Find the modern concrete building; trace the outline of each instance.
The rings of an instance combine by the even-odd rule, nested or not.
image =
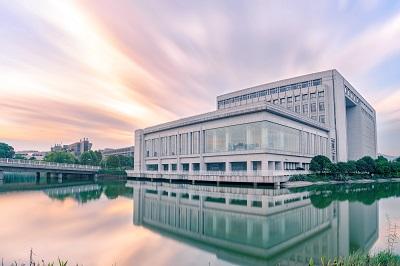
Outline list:
[[[322,256],[328,259],[341,256],[346,256],[359,249],[369,251],[378,238],[378,227],[379,206],[377,201],[370,205],[346,201],[335,201],[323,208],[318,208],[313,205],[313,192],[307,191],[292,193],[285,189],[258,189],[238,187],[223,187],[130,181],[126,185],[133,188],[133,224],[141,225],[163,235],[215,254],[218,258],[235,264],[248,265],[307,265],[311,256],[318,262]]]
[[[229,174],[242,172],[248,175],[280,175],[307,170],[312,157],[319,154],[328,156],[333,162],[354,160],[366,155],[376,157],[376,116],[373,108],[337,70],[329,70],[261,85],[218,96],[216,111],[190,117],[135,131],[135,171],[129,175],[152,173],[169,173],[184,172],[189,175],[210,172],[223,172]]]
[[[80,141],[67,145],[56,144],[55,146],[51,147],[51,150],[52,152],[57,151],[64,151],[73,153],[74,155],[78,157],[79,156],[84,152],[89,151],[91,150],[92,144],[87,137],[83,139],[80,139]]]
[[[133,157],[134,155],[134,146],[128,146],[130,147],[119,148],[113,149],[107,148],[101,151],[103,157],[105,160],[108,156],[115,155],[120,155],[129,157]]]

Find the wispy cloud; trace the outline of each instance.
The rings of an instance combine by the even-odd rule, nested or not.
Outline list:
[[[9,3],[1,15],[1,30],[7,41],[1,43],[0,48],[7,52],[0,55],[0,111],[4,114],[0,120],[0,139],[11,141],[18,148],[36,147],[42,149],[48,148],[54,141],[72,141],[84,136],[90,137],[98,147],[132,145],[134,129],[214,109],[215,96],[220,93],[323,69],[337,68],[375,105],[378,112],[380,129],[379,141],[388,143],[387,138],[382,138],[388,125],[400,120],[395,101],[384,102],[389,95],[377,92],[371,84],[371,70],[381,66],[387,60],[400,54],[400,4],[375,1],[318,2],[307,0],[294,2],[252,1],[217,2],[213,1],[190,2],[184,1],[120,1],[116,4],[106,0],[95,2],[49,1]],[[400,84],[389,84],[388,91],[392,98]],[[396,152],[392,149],[384,148],[383,152]]]

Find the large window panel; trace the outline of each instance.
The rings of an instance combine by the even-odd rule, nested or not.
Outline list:
[[[275,151],[281,151],[299,153],[300,151],[300,131],[296,129],[291,128],[267,121],[259,122],[207,130],[205,132],[205,152],[208,153],[233,151],[265,149]]]

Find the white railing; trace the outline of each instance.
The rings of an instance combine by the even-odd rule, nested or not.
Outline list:
[[[10,159],[8,158],[0,158],[0,165],[3,164],[7,165],[7,166],[26,167],[40,168],[63,169],[85,170],[92,171],[96,171],[100,170],[100,167],[96,166],[85,165],[73,164],[60,163],[31,160]]]
[[[174,176],[180,175],[187,176],[228,176],[232,177],[236,176],[243,177],[263,177],[284,176],[288,176],[309,174],[309,171],[305,170],[271,170],[249,171],[146,171],[138,172],[134,170],[126,170],[127,174],[132,176],[137,175],[151,175]]]

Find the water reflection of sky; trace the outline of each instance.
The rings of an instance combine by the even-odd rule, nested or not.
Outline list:
[[[133,224],[134,208],[136,201],[132,202],[132,191],[122,183],[112,184],[85,184],[77,186],[69,184],[66,189],[80,187],[81,193],[57,194],[57,187],[38,191],[0,193],[0,212],[3,216],[0,220],[0,259],[4,257],[6,265],[12,261],[27,262],[29,255],[29,251],[32,247],[38,260],[54,261],[58,257],[67,259],[74,265],[142,265],[229,265],[224,259],[234,258],[245,259],[250,257],[235,257],[225,249],[213,248],[209,249],[181,238],[178,234],[166,234],[147,225],[141,226]],[[353,232],[355,243],[370,247],[368,239],[372,239],[372,253],[386,248],[387,222],[386,214],[389,214],[393,223],[400,225],[399,198],[384,198],[392,196],[397,187],[393,185],[390,190],[368,186],[356,193],[338,189],[333,193],[317,194],[308,198],[308,192],[275,192],[268,199],[276,202],[285,199],[293,198],[275,208],[286,209],[267,216],[261,214],[250,216],[242,212],[225,213],[225,207],[216,212],[216,218],[223,220],[229,216],[234,217],[236,226],[251,220],[254,225],[273,225],[269,236],[278,236],[280,231],[286,235],[297,226],[295,221],[301,225],[297,211],[317,208],[315,214],[331,208],[330,226],[309,238],[302,240],[300,244],[281,251],[277,256],[278,261],[284,257],[291,260],[292,255],[301,254],[303,246],[313,247],[326,242],[332,244],[326,246],[333,252],[348,252],[347,244],[339,243],[339,250],[335,249],[336,244],[335,236],[342,221],[349,224],[343,227]],[[377,231],[375,221],[379,215],[379,236],[370,234]],[[305,202],[292,201],[298,194]],[[239,228],[232,228],[232,234],[239,235]],[[394,251],[400,254],[400,245],[396,244]],[[373,200],[382,196],[378,207]],[[367,201],[367,206],[360,202],[360,197]],[[349,213],[349,220],[341,220],[340,216],[346,218]],[[217,235],[222,239],[219,229],[217,227]],[[221,195],[222,190],[218,190],[216,195]],[[274,207],[268,207],[267,212],[271,211]],[[382,195],[377,192],[391,192]],[[241,243],[240,239],[235,239],[234,242]],[[205,232],[213,233],[206,227]],[[241,261],[230,260],[237,264]],[[310,250],[308,254],[315,252]]]
[[[388,216],[393,227],[396,225],[399,229],[396,230],[398,237],[400,237],[400,218],[399,198],[395,198],[391,198],[383,199],[379,201],[379,237],[374,246],[372,247],[371,252],[376,252],[380,250],[387,249],[388,247],[388,243],[387,239],[389,226]],[[397,238],[396,242],[393,246],[393,250],[396,254],[400,254],[400,238],[398,238]]]
[[[4,258],[6,264],[14,260],[27,262],[29,255],[29,249],[33,248],[37,258],[42,258],[46,260],[55,260],[59,257],[69,259],[73,264],[77,263],[85,265],[142,265],[202,265],[210,263],[212,265],[224,265],[221,261],[216,261],[216,257],[213,255],[154,233],[147,229],[132,225],[132,212],[133,208],[131,199],[120,197],[114,200],[108,200],[103,194],[98,201],[92,201],[82,205],[69,197],[63,201],[53,200],[41,192],[25,192],[23,193],[12,193],[0,195],[0,211],[3,217],[0,221],[0,257]]]

